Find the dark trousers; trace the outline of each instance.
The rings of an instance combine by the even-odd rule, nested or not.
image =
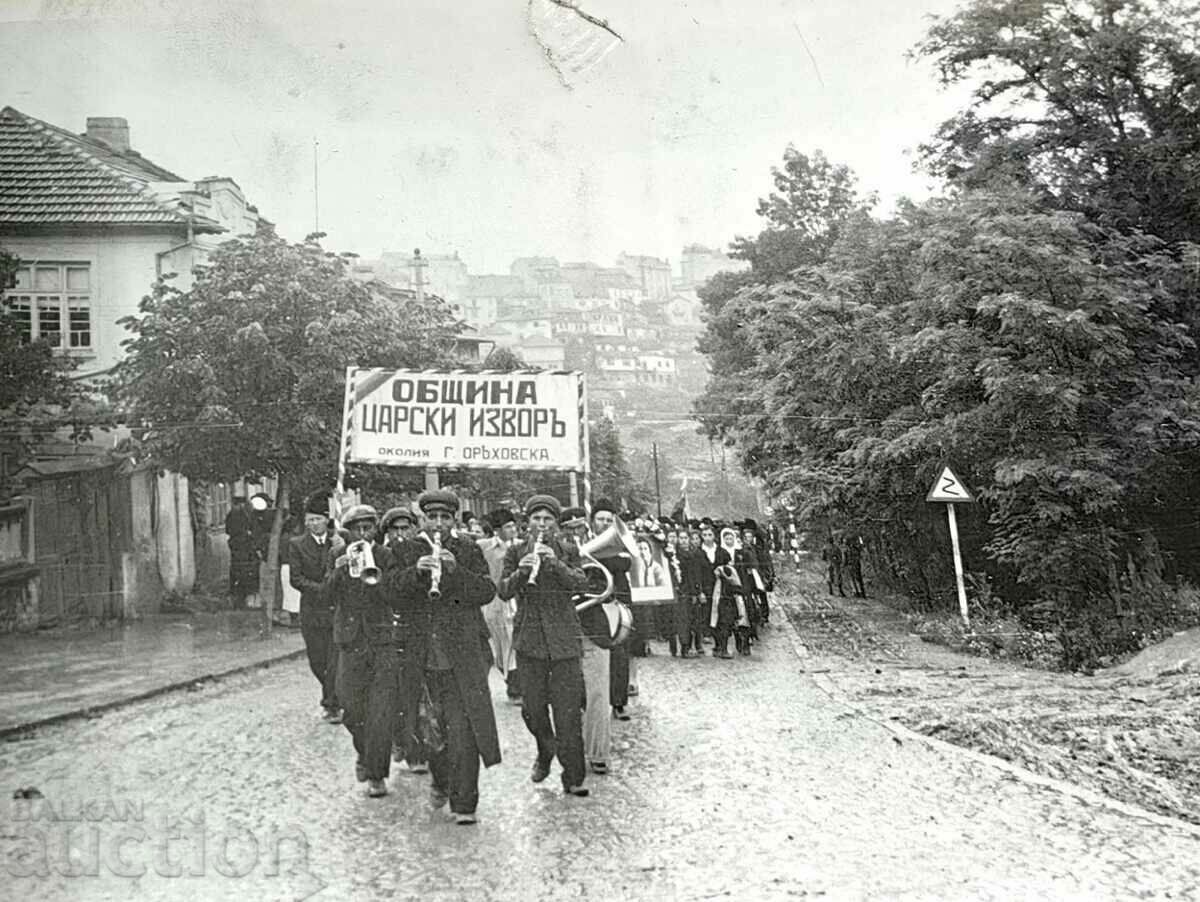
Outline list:
[[[519,665],[514,664],[514,668],[506,672],[506,694],[509,699],[519,699],[521,696],[521,681]]]
[[[674,634],[670,640],[670,647],[673,655],[677,645],[681,653],[685,653],[693,649],[700,652],[701,646],[701,635],[695,631],[694,597],[688,596],[683,596],[676,603],[674,607]]]
[[[562,771],[563,787],[581,786],[585,778],[581,701],[584,691],[580,658],[553,660],[529,657],[518,654],[518,664],[522,678],[522,718],[537,742],[538,759],[547,763],[557,755]]]
[[[301,612],[301,630],[311,671],[320,683],[322,688],[321,705],[329,710],[339,708],[336,686],[338,667],[338,646],[333,641],[332,618],[315,618]]]
[[[629,697],[628,693],[630,674],[630,657],[626,642],[612,647],[610,655],[610,704],[614,707],[623,707],[628,704]]]
[[[368,780],[386,780],[390,769],[391,749],[396,709],[398,704],[398,652],[392,644],[374,644],[341,647],[338,660],[338,695],[343,707],[343,723],[351,734],[358,759],[364,765]]]
[[[434,786],[449,797],[451,810],[455,813],[474,813],[478,803],[478,784],[480,768],[480,756],[454,671],[448,670],[426,670],[425,678],[436,713],[442,726],[445,743],[441,749],[430,754],[429,765]]]

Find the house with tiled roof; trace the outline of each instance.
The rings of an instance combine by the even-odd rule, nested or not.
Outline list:
[[[4,287],[4,304],[29,337],[48,339],[63,353],[78,359],[78,373],[89,376],[109,370],[122,356],[121,342],[129,335],[117,321],[134,313],[158,275],[178,273],[177,287],[189,288],[192,270],[224,239],[254,232],[261,218],[232,179],[219,176],[190,181],[142,156],[131,147],[128,121],[114,117],[88,117],[85,133],[77,134],[9,107],[0,110],[0,245],[22,260],[14,285]]]

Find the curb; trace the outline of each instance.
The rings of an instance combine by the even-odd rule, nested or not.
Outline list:
[[[183,690],[201,683],[216,682],[229,677],[267,667],[306,655],[303,647],[283,654],[212,673],[203,674],[177,681],[130,696],[19,724],[0,728],[0,741],[13,741],[23,734],[29,733],[41,728],[77,719],[91,718],[107,712],[176,691]]]
[[[805,670],[806,674],[823,693],[833,701],[857,715],[900,738],[918,742],[948,755],[966,758],[1000,771],[1026,784],[1052,790],[1082,802],[1106,808],[1136,819],[1188,834],[1200,840],[1200,826],[1121,801],[1099,792],[1065,781],[1045,776],[1000,758],[921,733],[897,723],[879,718],[863,709],[832,680],[825,674]],[[787,621],[790,629],[792,650],[801,661],[809,659],[810,655],[790,617]]]

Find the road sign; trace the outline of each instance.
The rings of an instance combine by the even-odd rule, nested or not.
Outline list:
[[[926,498],[927,502],[941,502],[958,503],[973,502],[974,498],[948,466],[944,466]]]
[[[970,629],[968,605],[965,590],[963,569],[955,511],[955,504],[975,501],[970,493],[948,466],[944,466],[933,486],[927,495],[926,501],[945,503],[951,540],[957,591],[961,615],[965,628]]]

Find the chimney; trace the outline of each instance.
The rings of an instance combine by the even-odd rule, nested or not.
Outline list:
[[[124,152],[130,150],[129,129],[127,119],[120,117],[88,117],[86,134],[89,139],[102,141],[117,152]]]

